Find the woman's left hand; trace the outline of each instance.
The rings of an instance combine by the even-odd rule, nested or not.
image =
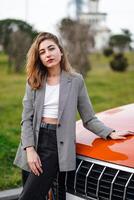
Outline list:
[[[134,135],[134,132],[132,131],[122,130],[124,131],[117,131],[117,130],[113,132],[108,136],[112,139],[126,139],[126,136],[130,135]]]

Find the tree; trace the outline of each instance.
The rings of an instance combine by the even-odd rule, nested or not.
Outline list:
[[[125,29],[122,29],[122,34],[118,34],[114,35],[111,36],[109,42],[109,47],[105,49],[104,48],[103,54],[106,56],[112,56],[112,60],[110,62],[110,66],[112,70],[119,71],[125,71],[127,69],[128,65],[128,61],[126,57],[124,55],[125,50],[129,50],[131,49],[132,35],[129,30]]]
[[[9,68],[14,67],[14,70],[17,72],[21,71],[22,67],[22,66],[24,63],[25,57],[29,47],[30,47],[31,44],[34,37],[35,37],[37,33],[38,32],[34,30],[32,26],[31,26],[27,23],[21,20],[11,19],[0,20],[0,44],[2,45],[5,52],[8,56],[8,64]]]
[[[26,54],[29,48],[32,41],[31,38],[28,33],[20,31],[19,29],[18,31],[14,32],[13,31],[10,35],[10,41],[7,46],[7,52],[8,54],[10,67],[12,67],[13,66],[15,71],[17,72],[21,71],[22,67],[24,66],[24,62],[25,60]]]
[[[68,53],[69,51],[69,58],[72,65],[76,70],[83,74],[83,76],[86,76],[87,72],[91,67],[90,66],[89,58],[90,48],[94,43],[94,40],[91,33],[90,34],[90,29],[89,25],[83,24],[77,21],[69,19],[70,18],[66,18],[62,19],[58,28],[60,34],[62,38],[62,40],[67,51]]]
[[[124,52],[125,49],[129,49],[131,48],[130,44],[132,41],[131,37],[131,33],[128,31],[130,30],[124,29],[121,31],[124,33],[120,34],[113,35],[110,37],[109,44],[112,48],[114,48],[120,52]]]

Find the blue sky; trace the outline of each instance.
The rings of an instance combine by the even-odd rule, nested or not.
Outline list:
[[[39,31],[45,31],[56,32],[56,25],[60,20],[62,18],[67,16],[69,11],[67,5],[70,0],[38,0],[0,0],[0,19],[9,18],[15,18],[25,20],[25,19]],[[111,32],[117,33],[122,29],[120,28],[125,28],[129,29],[134,35],[134,21],[133,23],[134,15],[134,0],[100,0],[100,5],[99,3],[100,11],[105,12],[108,14],[106,22],[105,22],[108,27],[113,31]],[[28,9],[26,11],[26,4]]]

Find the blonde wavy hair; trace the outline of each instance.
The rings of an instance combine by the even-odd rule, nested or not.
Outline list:
[[[67,72],[72,74],[75,73],[75,69],[72,68],[69,62],[66,54],[65,51],[61,45],[58,39],[54,34],[47,32],[42,32],[38,34],[31,46],[27,54],[26,69],[27,78],[28,82],[32,88],[33,89],[38,89],[42,87],[45,76],[47,72],[47,69],[42,63],[39,56],[39,46],[42,41],[47,40],[51,40],[58,46],[60,50],[63,55],[62,54],[60,65],[61,69],[65,70]]]

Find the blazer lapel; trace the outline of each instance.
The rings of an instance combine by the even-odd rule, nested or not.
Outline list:
[[[62,70],[60,80],[60,85],[59,98],[59,102],[58,117],[58,122],[59,122],[61,117],[67,101],[67,97],[68,97],[71,85],[71,79],[72,81],[71,77],[66,71]]]
[[[45,75],[44,84],[43,82],[43,87],[42,87],[38,90],[36,92],[36,97],[35,100],[36,98],[35,102],[36,104],[35,107],[36,105],[38,112],[40,110],[42,113],[43,109],[44,99],[46,87],[46,77]]]

